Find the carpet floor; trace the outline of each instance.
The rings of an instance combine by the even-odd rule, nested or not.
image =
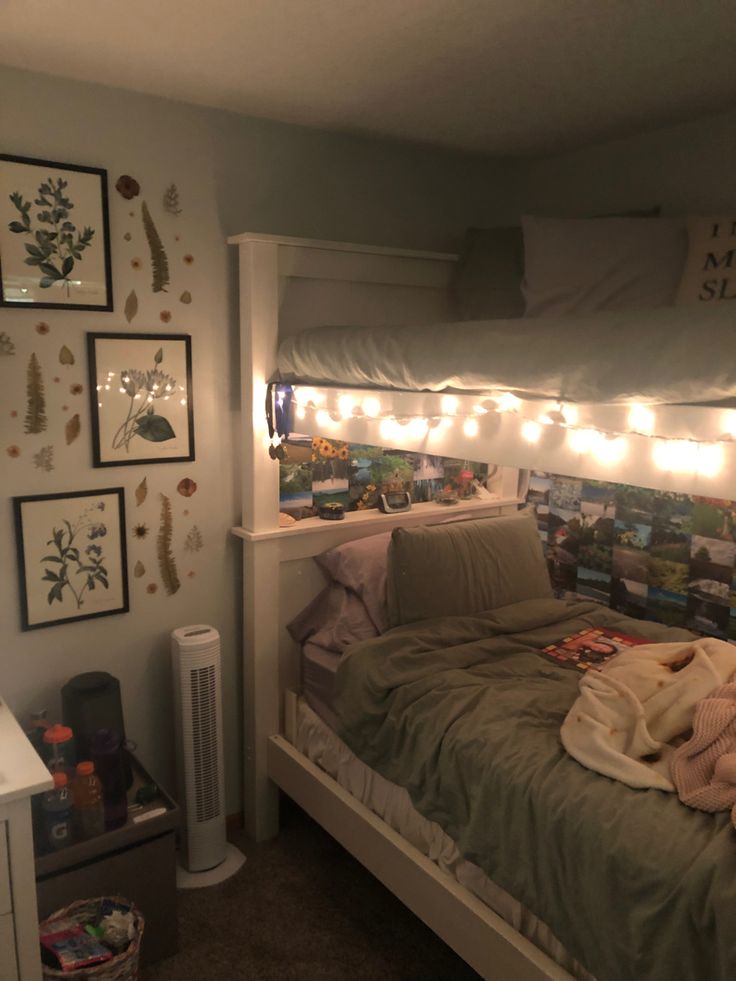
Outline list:
[[[242,834],[231,838],[247,855],[247,863],[236,875],[221,885],[178,893],[179,953],[141,971],[141,981],[481,981],[477,975],[351,856],[301,810],[286,800],[282,809],[282,831],[276,839],[256,845]]]

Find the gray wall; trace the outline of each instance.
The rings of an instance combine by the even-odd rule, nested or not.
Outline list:
[[[0,129],[5,153],[108,168],[110,183],[110,211],[115,308],[113,313],[0,309],[0,327],[15,343],[16,355],[0,358],[0,452],[2,456],[2,525],[0,555],[3,597],[0,613],[0,691],[17,714],[39,705],[58,711],[58,688],[73,674],[92,669],[108,670],[121,679],[128,733],[139,745],[141,756],[164,783],[172,780],[173,742],[167,637],[174,626],[198,622],[214,624],[222,634],[228,803],[230,813],[240,807],[240,547],[228,529],[239,522],[238,455],[238,360],[235,251],[225,246],[226,235],[247,230],[444,249],[457,244],[471,219],[503,220],[519,209],[509,192],[511,167],[478,158],[331,135],[237,116],[110,89],[0,68]],[[19,602],[11,496],[120,486],[126,491],[131,613],[23,632],[19,628]],[[121,330],[186,332],[192,335],[197,460],[193,463],[97,469],[92,468],[84,332]],[[165,594],[155,559],[161,492],[171,499],[174,509],[174,550],[182,585],[172,598]],[[168,293],[152,293],[148,252],[140,220],[140,201],[147,200],[169,255],[172,282]],[[40,360],[46,391],[48,430],[38,435],[24,434],[26,365],[32,352]],[[120,174],[131,174],[141,183],[142,195],[128,203],[113,188]],[[160,207],[164,189],[176,182],[184,212],[176,219]],[[184,536],[193,523],[201,529],[206,547],[194,556],[183,549]],[[46,445],[54,446],[55,469],[49,473],[34,467],[33,454]],[[65,445],[64,422],[77,411],[83,426],[77,442]],[[129,327],[122,310],[130,289],[136,289],[141,309]],[[187,500],[177,494],[176,485],[186,475],[198,482],[197,494]],[[136,508],[133,491],[145,475],[149,490],[147,502]],[[71,369],[58,364],[60,346],[70,347],[77,361]],[[134,524],[147,524],[149,535],[141,542],[130,533]],[[134,579],[131,569],[140,559],[147,575]],[[177,300],[185,288],[193,294],[188,307]],[[85,386],[81,396],[69,392],[74,383]],[[49,333],[37,333],[38,322],[48,323]],[[159,318],[165,309],[173,315],[166,325]],[[195,257],[190,267],[181,262],[185,253]],[[7,455],[8,446],[20,449],[18,458]]]

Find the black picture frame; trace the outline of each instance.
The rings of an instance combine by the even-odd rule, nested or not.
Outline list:
[[[113,311],[113,302],[107,173],[105,169],[0,153],[0,307],[68,310]],[[42,288],[41,283],[50,278],[39,266],[45,246],[38,236],[49,230],[42,227],[33,231],[34,221],[41,225],[52,225],[49,221],[38,222],[38,216],[44,212],[52,214],[42,200],[41,183],[50,177],[58,179],[65,175],[67,180],[66,192],[73,204],[65,219],[76,227],[72,236],[78,252],[74,256],[68,246],[65,258],[50,256],[53,281]],[[56,284],[66,284],[68,302],[54,300],[44,291],[56,289]],[[100,235],[80,247],[80,240],[88,227]],[[75,271],[83,275],[92,271],[94,278],[70,279],[69,273]],[[26,214],[10,195],[20,193],[23,207],[29,206]],[[72,199],[82,193],[82,208],[78,209]],[[11,225],[29,225],[25,231],[13,231]],[[51,234],[57,237],[62,233],[57,221]],[[36,174],[24,174],[22,168],[35,168]],[[21,240],[15,241],[17,235],[23,235],[23,254],[19,248]],[[26,196],[21,194],[18,178],[22,179]],[[35,277],[28,274],[36,267],[39,271]],[[65,261],[73,264],[64,272]],[[84,300],[86,290],[90,296],[89,302]],[[85,267],[85,259],[94,261]],[[77,182],[69,175],[78,175]],[[35,249],[35,255],[27,247]]]
[[[192,356],[191,335],[185,334],[87,332],[87,341],[93,466],[97,468],[135,465],[188,462],[195,460],[194,416],[192,386]],[[145,418],[138,409],[130,416],[137,399],[142,407],[148,399],[150,415],[157,425],[143,425]],[[173,383],[174,391],[168,394],[165,387]],[[159,382],[164,389],[148,389]],[[166,402],[171,403],[167,411],[161,409]]]
[[[129,604],[124,487],[13,497],[21,608],[21,629],[25,631],[129,612]],[[65,610],[67,615],[53,616],[57,611]],[[87,603],[87,612],[78,612]]]

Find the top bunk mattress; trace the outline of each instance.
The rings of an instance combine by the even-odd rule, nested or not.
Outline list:
[[[381,327],[329,326],[309,328],[285,339],[279,349],[277,378],[280,382],[418,391],[472,391],[509,390],[528,397],[552,398],[572,402],[617,403],[641,401],[653,404],[706,403],[736,398],[736,305],[721,303],[705,308],[696,305],[560,318],[461,321],[420,326]]]

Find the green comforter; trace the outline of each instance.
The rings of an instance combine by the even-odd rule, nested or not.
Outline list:
[[[655,790],[634,790],[582,767],[565,753],[559,738],[560,726],[577,693],[580,671],[554,663],[537,650],[589,625],[606,625],[658,641],[690,637],[683,631],[633,620],[586,601],[531,600],[472,617],[450,617],[403,626],[349,648],[338,671],[336,704],[343,739],[361,759],[392,781],[407,788],[417,809],[448,832],[463,854],[548,925],[567,949],[601,981],[734,981],[736,977],[736,835],[727,813],[709,815],[683,807],[674,795]]]

